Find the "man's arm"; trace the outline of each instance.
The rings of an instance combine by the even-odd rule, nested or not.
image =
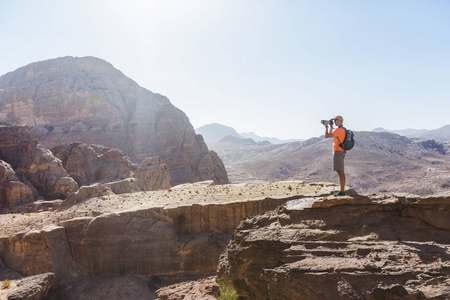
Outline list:
[[[334,135],[332,134],[333,130],[333,128],[332,126],[329,133],[328,128],[328,126],[326,126],[325,134],[325,138],[334,138]]]

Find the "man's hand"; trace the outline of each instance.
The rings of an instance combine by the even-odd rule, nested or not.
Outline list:
[[[325,134],[325,138],[334,138],[334,136],[331,132],[333,131],[333,127],[331,125],[331,130],[329,133],[328,127],[330,126],[326,125],[325,128],[326,126]]]

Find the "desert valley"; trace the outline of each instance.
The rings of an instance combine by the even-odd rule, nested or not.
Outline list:
[[[141,87],[106,61],[93,57],[64,57],[29,64],[0,77],[0,299],[159,299],[163,300],[262,299],[450,299],[450,142],[448,125],[436,132],[392,132],[382,129],[355,132],[356,145],[346,157],[347,193],[340,198],[333,195],[338,189],[336,174],[332,170],[331,140],[317,137],[306,140],[259,139],[256,135],[242,135],[223,125],[206,126],[195,130],[186,115],[165,97]],[[231,290],[235,298],[225,298],[225,290]]]

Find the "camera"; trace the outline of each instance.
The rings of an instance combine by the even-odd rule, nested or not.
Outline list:
[[[334,122],[334,120],[332,119],[328,120],[321,120],[321,123],[326,126],[331,125],[329,126],[333,126]]]

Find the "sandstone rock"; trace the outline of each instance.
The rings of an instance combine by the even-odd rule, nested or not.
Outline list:
[[[60,145],[52,149],[53,154],[62,161],[64,167],[71,177],[80,185],[89,185],[93,183],[104,182],[127,178],[131,175],[133,166],[130,160],[120,150],[108,147],[97,145],[90,145],[79,143],[73,143],[69,145]]]
[[[125,278],[122,286],[124,291],[135,291],[137,295],[146,295],[145,283],[156,282],[159,277],[162,281],[174,283],[173,278],[197,278],[215,273],[220,254],[225,248],[233,231],[243,218],[250,217],[275,208],[289,200],[300,197],[329,195],[337,186],[320,184],[311,185],[300,182],[269,183],[257,185],[214,185],[211,180],[166,190],[115,195],[106,190],[110,194],[82,200],[75,205],[50,212],[0,215],[0,237],[0,259],[12,270],[26,276],[49,272],[55,272],[55,292],[50,299],[72,299],[83,294],[91,300],[101,294],[106,298],[121,294],[114,284],[116,278]],[[143,279],[136,282],[129,277]],[[129,290],[124,286],[129,283]],[[89,187],[81,187],[81,191]]]
[[[16,287],[8,293],[6,300],[40,300],[44,298],[47,294],[54,281],[55,277],[55,273],[46,273],[38,275],[31,276],[20,279],[15,282]]]
[[[22,182],[30,185],[29,188],[39,193],[39,195],[34,195],[35,199],[40,195],[48,199],[64,198],[69,194],[77,190],[78,186],[74,180],[69,176],[62,166],[61,161],[55,158],[49,150],[38,144],[36,140],[31,138],[28,127],[24,126],[0,126],[0,159],[10,164]],[[28,197],[29,191],[24,193]]]
[[[83,200],[99,196],[102,196],[114,194],[111,189],[104,185],[99,183],[98,183],[88,186],[82,186],[77,192],[73,193],[67,197],[65,201],[61,204],[60,209],[63,209],[78,203],[82,202]]]
[[[136,178],[136,184],[144,191],[149,191],[161,189],[167,189],[171,187],[170,178],[166,164],[163,164],[162,160],[158,157],[144,159],[136,171],[134,172],[133,177]]]
[[[135,179],[133,178],[128,178],[126,179],[102,184],[106,187],[110,189],[115,194],[135,193],[136,192],[142,191],[140,187],[137,184]]]
[[[450,231],[441,225],[443,220],[435,222],[430,221],[438,216],[447,217],[450,209],[449,198],[436,198],[422,203],[423,198],[407,203],[398,198],[336,197],[330,196],[304,206],[290,205],[244,221],[239,226],[226,250],[222,255],[219,267],[220,277],[230,279],[242,299],[385,299],[448,299],[450,295],[450,278],[449,267]]]
[[[20,206],[18,206],[8,209],[4,209],[5,213],[27,214],[48,211],[54,211],[60,207],[60,206],[63,202],[63,200],[58,199],[56,200],[39,200],[27,203]]]
[[[1,259],[0,262],[0,281],[7,280],[19,279],[23,277],[17,272],[5,265]]]
[[[18,205],[20,205],[34,199],[33,191],[26,185],[19,180],[16,174],[10,165],[4,161],[0,160],[0,208],[5,207],[9,208]]]
[[[41,229],[32,230],[26,233],[21,233],[10,237],[0,236],[0,256],[3,262],[11,269],[23,275],[28,276],[50,272],[55,273],[58,281],[67,278],[73,271],[73,264],[71,260],[70,246],[68,244],[64,228],[56,225],[52,225]]]
[[[171,220],[164,211],[158,210],[150,211],[133,211],[116,214],[100,215],[94,218],[82,218],[67,221],[61,224],[66,228],[67,238],[71,246],[74,263],[81,273],[102,276],[125,274],[132,274],[138,276],[152,276],[184,274],[192,275],[212,273],[215,269],[220,253],[228,241],[228,234],[211,232],[195,233],[179,233],[175,224],[176,220]]]
[[[157,290],[158,300],[214,300],[218,299],[215,297],[219,291],[219,287],[215,280],[216,276],[211,276],[206,278],[195,281],[188,281],[177,284],[170,285]]]
[[[147,157],[160,156],[168,166],[172,184],[212,179],[219,183],[227,183],[228,178],[219,158],[209,151],[202,138],[196,134],[186,115],[180,110],[173,106],[166,97],[151,92],[141,87],[105,61],[92,57],[77,58],[65,57],[30,64],[0,77],[0,119],[12,124],[26,124],[33,127],[33,134],[44,146],[51,148],[76,141],[91,144],[97,144],[120,149],[136,162],[140,162]]]

